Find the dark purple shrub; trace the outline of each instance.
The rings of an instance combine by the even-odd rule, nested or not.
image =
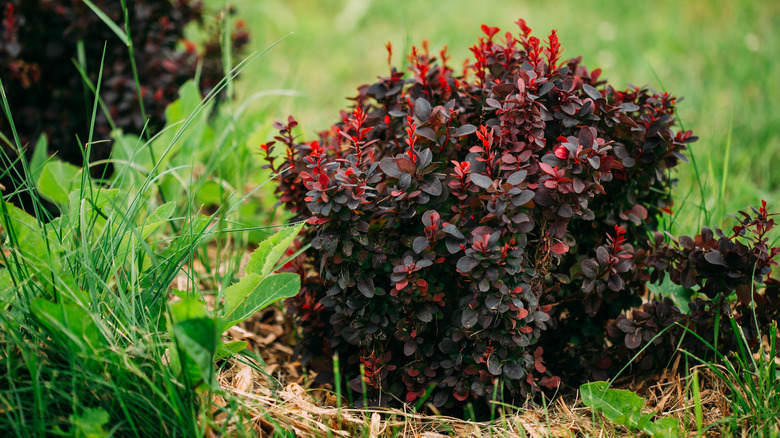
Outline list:
[[[105,43],[106,49],[102,81],[101,95],[116,126],[130,133],[141,133],[147,121],[142,117],[127,48],[100,18],[80,0],[0,0],[0,34],[0,72],[22,145],[30,148],[41,134],[47,134],[51,151],[58,151],[58,156],[77,165],[82,165],[82,146],[76,138],[87,141],[90,124],[93,98],[72,60],[78,59],[77,44],[82,43],[90,79],[95,84]],[[204,12],[200,2],[187,0],[138,0],[128,2],[130,31],[135,49],[135,57],[145,112],[149,120],[146,129],[153,132],[164,125],[164,108],[178,97],[178,89],[186,80],[193,79],[200,62],[200,84],[204,92],[208,91],[223,77],[218,29],[208,30],[210,36],[199,51],[194,44],[184,39],[184,28],[189,22],[204,26]],[[124,19],[120,0],[94,0],[95,4],[112,20],[123,27]],[[99,111],[95,128],[94,140],[109,140],[111,127],[105,115]],[[109,158],[110,143],[99,142],[92,147],[92,160]],[[232,34],[234,50],[240,50],[248,40],[248,34],[240,28]],[[10,126],[5,117],[0,117],[0,132],[12,140]]]
[[[734,226],[731,235],[727,236],[719,228],[714,231],[705,226],[696,237],[681,236],[666,243],[663,235],[656,233],[653,246],[644,264],[653,282],[662,282],[667,274],[667,281],[680,286],[684,294],[705,295],[691,300],[689,312],[685,315],[667,298],[650,301],[631,313],[630,318],[622,314],[607,323],[607,333],[614,346],[601,354],[607,364],[614,357],[621,366],[639,352],[637,362],[640,370],[663,367],[679,347],[703,359],[711,359],[715,356],[714,346],[722,353],[735,352],[739,349],[741,335],[733,330],[731,319],[744,336],[748,347],[754,351],[762,344],[760,329],[780,319],[780,283],[768,277],[772,267],[776,265],[780,248],[770,247],[768,234],[775,226],[774,220],[767,211],[766,202],[762,202],[762,206],[751,214],[741,211],[738,225]],[[641,348],[652,342],[653,346],[640,353]],[[704,344],[692,331],[709,344]]]
[[[640,283],[649,279],[645,270],[628,279],[626,270],[644,256],[648,244],[643,238],[655,225],[655,216],[670,205],[668,170],[676,165],[692,134],[672,131],[675,98],[638,87],[619,92],[600,79],[600,70],[589,71],[578,58],[559,63],[561,49],[555,30],[543,44],[520,19],[521,34],[498,36],[499,28],[483,26],[484,35],[472,49],[474,59],[459,76],[449,66],[445,50],[435,60],[425,44],[409,55],[410,78],[392,68],[388,77],[360,88],[352,111],[316,141],[300,142],[291,133],[297,122],[277,123],[282,134],[263,146],[273,171],[292,170],[282,174],[279,192],[282,203],[311,225],[300,238],[314,248],[289,267],[304,276],[304,288],[288,305],[304,331],[299,348],[305,363],[338,354],[353,390],[362,391],[360,366],[372,401],[383,403],[391,396],[410,403],[427,396],[440,409],[452,409],[462,402],[500,398],[522,402],[527,394],[559,384],[560,378],[547,369],[546,361],[575,357],[578,348],[569,342],[574,333],[603,341],[604,325],[625,309],[639,304]],[[284,158],[274,161],[271,152],[281,143],[285,148]],[[619,233],[606,243],[606,234],[615,230]]]

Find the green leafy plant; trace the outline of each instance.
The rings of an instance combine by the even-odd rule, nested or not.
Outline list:
[[[118,189],[76,186],[69,193],[61,216],[45,224],[9,203],[2,201],[3,261],[0,271],[0,296],[7,313],[2,317],[4,361],[16,378],[33,357],[60,372],[63,362],[72,364],[64,371],[89,381],[102,373],[111,373],[115,385],[128,385],[134,374],[148,367],[178,388],[179,398],[196,402],[198,392],[217,392],[215,362],[239,352],[247,346],[242,342],[223,343],[220,333],[279,299],[295,295],[299,288],[299,276],[290,273],[272,274],[276,264],[302,226],[287,227],[262,242],[253,254],[241,280],[224,290],[224,304],[211,311],[199,293],[177,291],[184,299],[168,306],[167,290],[173,275],[180,271],[191,253],[216,235],[215,217],[195,216],[181,224],[181,234],[169,234],[173,222],[174,202],[162,204],[150,211],[144,203],[139,203],[139,210],[149,212],[133,218],[118,200]],[[87,409],[98,409],[116,419],[115,404],[101,395],[85,396],[85,414],[73,410],[74,419],[102,418]],[[69,169],[56,161],[50,161],[44,168],[38,190],[54,197],[70,188],[47,176],[52,169]],[[15,351],[22,345],[24,336],[15,339],[15,332],[41,338],[34,351]],[[13,384],[6,380],[0,384],[6,395],[16,394],[12,387],[25,386],[23,378]],[[140,388],[116,387],[114,391],[136,393]],[[39,379],[54,378],[45,372],[27,378]],[[183,415],[171,421],[181,423],[188,418]],[[165,399],[159,388],[149,388]],[[141,380],[136,385],[153,383]],[[141,367],[128,366],[127,361]]]
[[[272,272],[300,225],[272,234],[259,225],[250,230],[263,232],[259,246],[242,279],[235,283],[246,240],[243,236],[248,229],[238,218],[249,181],[242,167],[232,167],[234,157],[214,151],[218,147],[235,147],[235,152],[245,151],[252,126],[238,130],[239,111],[212,107],[209,101],[235,76],[231,73],[203,102],[196,87],[185,87],[180,101],[170,107],[168,113],[180,115],[150,140],[115,132],[114,142],[123,146],[113,157],[116,173],[101,180],[93,180],[87,171],[40,153],[33,164],[17,153],[20,175],[4,167],[4,175],[18,178],[13,190],[0,200],[0,342],[0,367],[6,371],[0,379],[0,429],[21,436],[63,435],[86,436],[103,433],[139,436],[199,436],[224,433],[228,426],[246,432],[239,402],[216,385],[217,365],[245,348],[246,343],[221,341],[221,334],[232,324],[243,320],[277,299],[297,292],[297,276]],[[216,181],[225,191],[208,205],[211,212],[205,215],[195,204],[202,205],[200,189]],[[31,194],[33,215],[7,201],[23,189]],[[209,246],[229,255],[212,266],[205,250]],[[57,205],[61,214],[53,219],[42,206],[42,197]],[[12,111],[6,99],[2,101],[6,119],[13,127]],[[229,402],[217,408],[211,404],[215,394]],[[207,294],[215,294],[214,307],[205,306]],[[195,272],[196,261],[208,267],[204,273]],[[156,162],[149,158],[148,148],[157,148]],[[19,153],[22,147],[16,138],[15,147]],[[169,304],[172,293],[179,301]],[[4,163],[12,160],[2,152]],[[93,145],[88,138],[86,152]],[[211,110],[217,117],[206,118]]]
[[[664,437],[669,438],[681,436],[679,423],[676,419],[668,417],[651,422],[654,414],[643,414],[641,410],[646,401],[635,393],[630,391],[610,388],[608,382],[600,381],[580,385],[580,392],[584,404],[601,413],[613,423],[640,430],[656,438]]]
[[[239,352],[248,346],[246,341],[222,342],[219,335],[229,328],[245,320],[276,301],[296,295],[300,288],[300,278],[297,274],[287,273],[273,273],[277,263],[300,231],[302,223],[295,226],[284,228],[263,241],[253,253],[244,271],[245,275],[236,283],[224,290],[224,304],[215,311],[211,311],[203,300],[198,298],[187,298],[171,305],[171,320],[169,320],[169,330],[174,336],[180,350],[186,352],[191,381],[206,382],[216,389],[214,362]]]

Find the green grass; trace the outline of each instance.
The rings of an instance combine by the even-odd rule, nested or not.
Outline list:
[[[251,90],[284,88],[299,91],[299,97],[266,100],[262,107],[276,120],[294,113],[308,139],[338,119],[338,110],[346,108],[357,87],[387,73],[385,42],[392,41],[394,48],[393,63],[400,66],[410,45],[429,39],[432,51],[448,45],[454,66],[470,56],[467,48],[476,42],[482,22],[516,33],[515,19],[522,17],[542,40],[552,28],[558,29],[565,57],[582,56],[587,67],[604,69],[603,76],[618,88],[633,84],[650,86],[685,98],[678,107],[680,119],[701,138],[693,147],[704,189],[703,201],[692,165],[681,165],[677,190],[678,230],[690,233],[699,228],[700,205],[714,221],[709,225],[722,225],[726,214],[758,204],[764,198],[777,209],[780,198],[780,174],[773,167],[780,159],[780,117],[775,105],[780,96],[780,31],[780,3],[771,0],[748,2],[694,0],[681,3],[668,0],[645,2],[574,1],[540,2],[501,0],[478,3],[462,0],[443,2],[422,2],[409,0],[269,1],[231,0],[252,33],[252,46],[262,47],[284,35],[295,32],[259,64],[251,67],[235,86],[241,95],[251,94]],[[207,0],[207,5],[223,5],[223,0]]]
[[[689,331],[690,335],[695,336],[716,354],[717,359],[707,362],[687,352],[685,353],[700,362],[729,387],[732,414],[721,418],[717,424],[708,425],[708,429],[722,424],[733,432],[746,433],[750,436],[765,437],[775,437],[780,435],[780,372],[777,367],[778,352],[777,347],[778,329],[776,321],[769,326],[762,328],[770,345],[763,347],[756,353],[752,352],[742,332],[738,331],[737,324],[733,318],[729,320],[735,332],[741,335],[738,339],[739,351],[727,356],[720,354],[715,347],[707,343],[696,333]],[[696,414],[697,428],[701,433],[701,408],[697,407]],[[698,379],[693,379],[696,386],[694,396],[698,397]]]

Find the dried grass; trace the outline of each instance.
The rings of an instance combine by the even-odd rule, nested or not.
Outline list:
[[[286,431],[298,437],[341,437],[364,436],[372,438],[387,437],[549,437],[616,437],[633,436],[636,432],[613,424],[583,405],[577,394],[559,397],[546,409],[537,406],[520,409],[506,409],[510,413],[491,422],[474,422],[449,417],[416,413],[408,410],[375,408],[363,409],[338,408],[336,398],[329,386],[315,387],[308,385],[315,379],[313,372],[303,370],[300,363],[292,359],[292,350],[289,346],[284,318],[278,309],[268,309],[258,317],[230,330],[231,337],[248,341],[252,350],[259,352],[265,363],[261,373],[245,364],[235,360],[219,374],[220,385],[241,399],[255,433],[262,437],[280,436]],[[614,387],[635,391],[647,400],[645,412],[657,412],[656,418],[675,417],[690,436],[695,436],[694,402],[686,380],[677,373],[668,370],[664,375],[622,379]],[[707,429],[707,425],[716,425],[717,421],[730,413],[726,396],[728,388],[706,368],[699,367],[703,416],[707,436],[724,436],[717,426]],[[671,369],[677,368],[680,363],[674,363]]]

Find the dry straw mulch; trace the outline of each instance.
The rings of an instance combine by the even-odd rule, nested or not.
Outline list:
[[[230,337],[250,341],[250,348],[260,354],[265,363],[258,368],[235,360],[220,373],[219,380],[223,388],[239,396],[252,420],[253,431],[259,436],[277,436],[283,431],[302,437],[341,437],[366,436],[371,438],[396,436],[407,437],[612,437],[635,436],[636,432],[613,424],[583,405],[577,394],[557,397],[547,408],[537,406],[510,410],[503,416],[491,422],[475,422],[396,409],[349,409],[345,401],[340,409],[331,387],[313,387],[314,373],[303,369],[300,363],[292,358],[290,330],[280,310],[273,308],[229,331]],[[677,373],[669,371],[660,376],[652,376],[642,379],[628,378],[617,381],[614,387],[635,391],[646,399],[645,412],[657,412],[656,418],[671,416],[677,418],[691,437],[696,435],[692,394],[689,382]],[[704,425],[713,424],[729,414],[725,385],[704,368],[699,368]],[[717,426],[707,429],[706,436],[722,436]],[[679,362],[671,366],[672,371],[679,366]]]

